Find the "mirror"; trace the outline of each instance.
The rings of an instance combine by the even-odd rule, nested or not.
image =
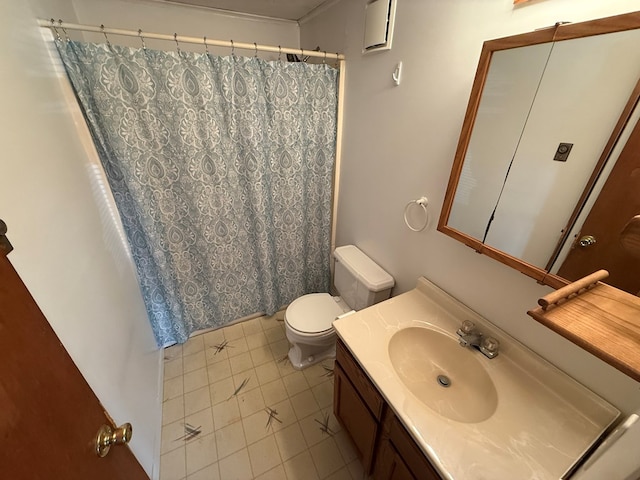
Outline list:
[[[613,286],[616,281],[609,265],[597,263],[613,255],[602,248],[605,243],[622,250],[617,236],[629,220],[640,213],[640,198],[624,202],[626,209],[611,203],[610,196],[597,203],[599,192],[621,190],[620,183],[606,186],[615,175],[616,163],[627,163],[626,172],[640,171],[640,164],[625,143],[634,141],[640,108],[636,109],[640,91],[640,12],[576,24],[563,24],[526,34],[489,41],[484,43],[446,194],[438,230],[554,288],[558,288],[600,268],[609,269]],[[585,222],[590,206],[605,203],[605,210],[624,210],[620,228],[607,220],[604,232],[591,235],[581,230],[583,226],[598,227]],[[623,288],[635,294],[640,290],[640,260],[632,265],[622,261],[623,269],[633,265],[636,278]],[[628,187],[632,197],[640,197],[640,190],[637,183]],[[580,268],[591,268],[594,263],[598,267],[582,273]],[[598,259],[585,260],[585,252]]]

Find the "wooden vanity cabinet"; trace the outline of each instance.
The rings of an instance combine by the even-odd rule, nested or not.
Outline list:
[[[379,449],[380,453],[377,457],[374,470],[374,479],[379,480],[403,480],[407,479],[426,480],[441,480],[440,476],[413,440],[393,411],[389,408],[385,415],[380,441]]]
[[[366,473],[370,473],[373,463],[375,449],[380,429],[380,424],[385,406],[384,400],[343,344],[338,342],[334,372],[334,414],[349,434],[359,452],[363,467]]]
[[[376,461],[374,479],[398,480],[416,480],[416,476],[413,475],[411,471],[393,445],[388,439],[382,439],[380,444],[379,453]]]
[[[360,455],[364,471],[368,474],[373,473],[374,480],[442,480],[375,387],[342,342],[338,339],[334,375],[334,414],[352,439]]]

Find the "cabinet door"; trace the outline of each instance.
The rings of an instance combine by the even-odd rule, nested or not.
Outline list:
[[[334,370],[335,381],[334,386],[334,413],[351,437],[360,454],[363,466],[366,473],[370,472],[378,429],[378,424],[338,363],[336,363]]]
[[[382,419],[385,402],[376,388],[358,363],[348,350],[346,346],[339,340],[336,349],[336,361],[340,366],[343,372],[349,379],[351,383],[369,409],[374,418],[379,421]]]
[[[412,472],[413,476],[422,480],[441,480],[441,478],[424,454],[419,448],[396,416],[392,414],[389,416],[390,420],[389,438],[394,451],[402,458],[403,464],[408,471]]]
[[[393,450],[394,454],[392,458],[391,470],[388,480],[416,480],[400,456],[395,451],[391,445],[391,450]]]
[[[416,480],[416,478],[412,473],[387,437],[383,433],[383,437],[379,444],[379,449],[376,455],[375,468],[373,475],[374,480]]]

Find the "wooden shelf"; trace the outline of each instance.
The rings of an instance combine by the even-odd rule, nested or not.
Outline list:
[[[538,321],[634,379],[640,382],[640,298],[603,283],[599,282],[592,287],[578,294],[550,305],[546,309],[539,307],[529,311],[529,315]],[[539,303],[544,303],[542,298]]]

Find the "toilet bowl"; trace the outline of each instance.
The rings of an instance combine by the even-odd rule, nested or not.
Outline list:
[[[351,310],[349,306],[339,297],[333,297],[327,293],[316,293],[302,296],[292,302],[285,311],[285,330],[287,338],[292,346],[289,351],[289,358],[294,368],[301,369],[328,358],[335,357],[336,334],[331,323],[339,316]]]
[[[291,345],[288,356],[294,368],[302,369],[326,359],[335,357],[336,334],[332,324],[337,317],[343,316],[354,309],[361,309],[388,298],[394,283],[393,278],[355,246],[337,247],[334,253],[335,265],[334,283],[341,296],[334,297],[327,293],[314,293],[301,296],[292,302],[287,308],[284,315],[286,336]]]

